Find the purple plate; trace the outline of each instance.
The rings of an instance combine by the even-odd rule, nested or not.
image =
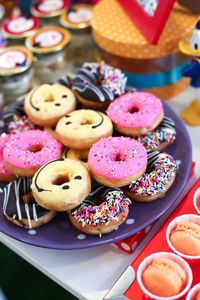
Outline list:
[[[86,235],[79,231],[70,224],[66,213],[58,213],[56,217],[47,224],[35,229],[30,230],[24,229],[14,225],[5,218],[2,211],[2,207],[0,207],[0,230],[4,233],[20,241],[37,246],[56,249],[77,249],[100,246],[118,241],[128,237],[136,233],[149,225],[167,211],[170,206],[176,201],[178,196],[186,183],[190,172],[191,164],[191,144],[189,136],[183,123],[180,119],[166,103],[163,103],[165,115],[170,117],[176,122],[177,137],[175,143],[167,148],[166,151],[174,157],[180,164],[180,168],[175,181],[172,187],[163,198],[150,203],[133,203],[130,207],[130,211],[127,220],[115,231],[102,237]],[[6,185],[4,183],[0,183],[1,188]]]

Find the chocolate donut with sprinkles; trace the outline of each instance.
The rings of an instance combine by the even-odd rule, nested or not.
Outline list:
[[[168,191],[172,185],[175,179],[177,171],[177,166],[175,161],[172,156],[166,153],[161,153],[157,151],[148,151],[148,160],[147,169],[146,173],[136,180],[132,182],[129,186],[126,186],[123,190],[126,195],[132,200],[143,202],[149,202],[157,199],[164,195]]]
[[[11,134],[15,134],[21,131],[35,129],[35,126],[25,114],[24,107],[24,96],[21,96],[15,101],[7,105],[3,110],[3,120],[5,124],[5,128],[7,133]]]
[[[118,188],[109,188],[104,186],[100,186],[89,194],[89,196],[82,202],[80,206],[72,210],[69,214],[69,218],[71,222],[76,228],[85,233],[89,234],[102,236],[102,234],[106,234],[111,232],[123,223],[126,219],[128,215],[129,211],[129,205],[131,204],[131,200],[129,198],[125,197],[122,190]]]
[[[124,94],[126,86],[126,82],[127,80],[124,74],[118,69],[112,67],[104,63],[85,63],[82,68],[79,69],[74,79],[74,83],[73,88],[77,97],[81,103],[88,107],[93,108],[107,107],[114,99],[123,94]]]
[[[2,202],[3,206],[3,212],[7,219],[13,223],[21,227],[27,228],[27,229],[39,227],[39,226],[48,222],[56,215],[56,211],[50,211],[43,208],[36,203],[32,195],[30,187],[31,183],[30,179],[22,177],[17,180],[13,181],[6,186],[3,190],[1,197]]]
[[[131,138],[125,137],[111,137],[109,138],[103,138],[91,147],[88,156],[88,165],[95,180],[101,184],[111,187],[120,187],[125,186],[129,184],[134,180],[140,177],[145,172],[147,163],[147,154],[146,150],[142,144],[135,140]]]
[[[175,123],[170,117],[164,116],[163,120],[161,122],[157,128],[153,131],[150,132],[143,136],[138,137],[137,140],[142,144],[143,144],[146,149],[149,149],[153,151],[161,151],[174,142],[176,138],[176,134]]]

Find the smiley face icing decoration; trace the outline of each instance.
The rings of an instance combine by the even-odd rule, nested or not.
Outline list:
[[[70,159],[59,158],[59,159],[50,161],[37,171],[33,178],[31,187],[34,198],[38,204],[47,209],[58,211],[65,211],[70,210],[78,206],[88,196],[91,191],[91,181],[90,176],[87,170],[80,162]]]
[[[190,64],[183,68],[182,71],[183,76],[190,77],[191,77],[190,85],[194,88],[194,94],[196,95],[196,99],[192,101],[192,103],[187,107],[183,110],[181,111],[180,115],[182,119],[186,122],[191,125],[196,126],[200,125],[200,20],[196,23],[196,27],[194,31],[193,30],[193,35],[190,41],[190,43],[188,43],[181,41],[179,44],[180,51],[190,56],[193,56],[190,62]]]
[[[71,90],[63,85],[57,84],[44,84],[36,88],[26,95],[24,104],[24,108],[26,113],[32,122],[40,126],[45,126],[52,127],[56,125],[59,120],[65,115],[69,113],[75,109],[76,105],[76,100],[74,95]]]

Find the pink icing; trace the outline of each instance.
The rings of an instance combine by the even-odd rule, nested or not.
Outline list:
[[[3,150],[5,146],[9,139],[9,135],[4,135],[6,136],[0,136],[0,175],[11,176],[15,175],[9,171],[6,166],[3,158]]]
[[[88,159],[88,163],[92,170],[98,174],[107,178],[112,179],[122,179],[126,177],[132,176],[137,173],[145,167],[147,163],[147,153],[145,148],[137,141],[131,138],[127,137],[113,137],[109,138],[104,138],[99,141],[92,146],[89,152]]]
[[[129,128],[133,128],[152,127],[154,121],[160,116],[163,111],[163,106],[161,100],[149,93],[143,92],[136,92],[134,93],[129,93],[118,98],[111,103],[107,110],[107,114],[110,119],[116,124],[123,127]],[[137,112],[131,113],[130,111],[133,109],[139,110]]]
[[[39,130],[28,130],[26,131],[20,132],[16,134],[11,136],[3,151],[3,156],[6,162],[14,167],[22,169],[36,167],[44,165],[46,163],[59,157],[60,155],[62,144],[59,142],[51,135],[46,132]],[[32,152],[28,150],[28,148],[37,145],[42,146],[41,150],[37,152]]]

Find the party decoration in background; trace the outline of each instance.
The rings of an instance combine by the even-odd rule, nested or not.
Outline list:
[[[128,84],[137,88],[145,90],[154,94],[163,99],[167,99],[177,95],[187,88],[189,84],[189,78],[183,78],[181,71],[183,66],[187,65],[190,59],[187,55],[183,55],[180,51],[177,43],[184,38],[190,38],[194,29],[194,25],[198,19],[197,15],[190,13],[185,9],[182,9],[176,2],[157,45],[153,45],[148,42],[128,16],[120,4],[118,0],[102,0],[92,9],[92,15],[91,22],[93,38],[99,47],[100,51],[101,59],[112,66],[120,69],[125,72],[128,79]]]
[[[194,92],[196,96],[196,100],[195,98],[192,103],[181,112],[181,117],[189,124],[195,126],[200,125],[200,19],[196,24],[196,26],[189,44],[189,42],[180,41],[179,46],[180,50],[185,54],[191,56],[193,56],[189,64],[182,69],[182,72],[183,76],[189,77],[191,78],[190,85],[194,88]]]
[[[156,45],[162,32],[165,24],[172,9],[174,4],[175,0],[167,0],[169,1],[163,0],[118,0],[121,5],[129,16],[140,30],[145,37],[150,43]]]

